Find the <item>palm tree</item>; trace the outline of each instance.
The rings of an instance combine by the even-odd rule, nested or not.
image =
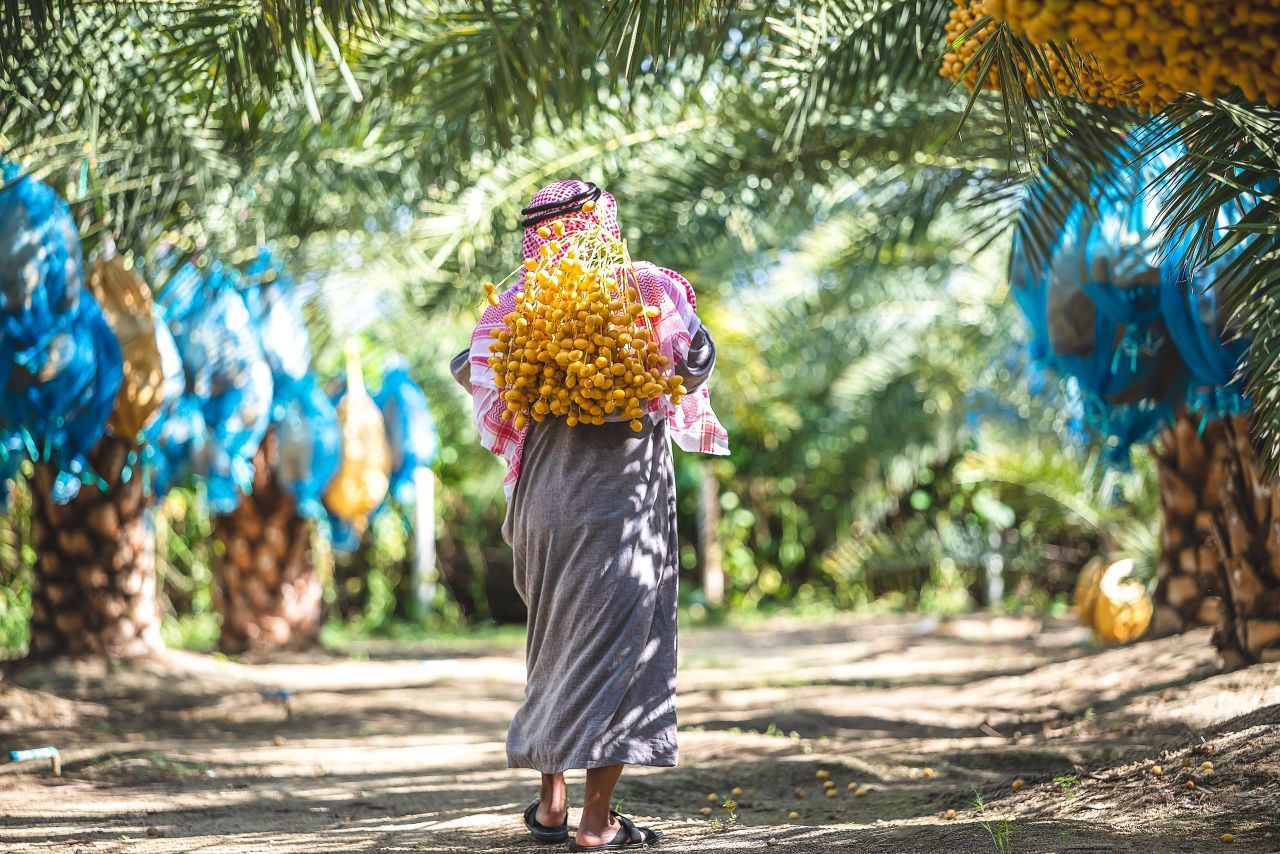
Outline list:
[[[1159,636],[1199,625],[1220,626],[1228,616],[1225,611],[1224,558],[1218,546],[1220,534],[1226,530],[1222,489],[1239,469],[1258,479],[1258,463],[1250,448],[1243,457],[1236,452],[1235,439],[1247,433],[1247,423],[1239,417],[1204,424],[1183,412],[1162,433],[1152,449],[1159,466],[1161,509],[1164,522],[1161,533],[1162,553],[1158,569],[1155,599],[1157,605],[1151,633]],[[1229,507],[1234,516],[1255,527],[1253,506],[1237,507]]]
[[[215,603],[222,618],[218,646],[225,652],[236,653],[305,648],[317,642],[323,614],[323,588],[314,563],[311,523],[298,512],[296,500],[281,484],[275,473],[280,448],[276,431],[268,431],[253,461],[255,470],[252,488],[233,512],[213,516],[213,534],[222,545],[222,554],[215,564]]]
[[[555,10],[511,0],[462,3],[261,4],[242,2],[88,8],[83,4],[18,4],[21,14],[0,19],[0,84],[18,95],[0,109],[0,132],[9,150],[47,172],[68,176],[90,234],[103,223],[141,241],[162,227],[192,246],[208,240],[236,242],[251,233],[311,236],[302,256],[322,259],[344,230],[377,223],[367,249],[425,311],[460,303],[480,260],[500,245],[523,195],[549,176],[585,170],[629,197],[627,225],[655,257],[693,271],[704,294],[728,289],[734,272],[777,255],[761,248],[794,246],[815,220],[850,202],[883,209],[882,223],[863,238],[872,259],[962,213],[971,233],[995,240],[1018,202],[1020,184],[1038,173],[1040,152],[1066,136],[1078,143],[1074,164],[1100,164],[1133,116],[1123,110],[1084,106],[1052,89],[1032,99],[1019,70],[1047,51],[1000,26],[976,54],[974,69],[1005,76],[1001,92],[962,97],[936,75],[950,4],[944,0],[821,0],[765,4],[620,0],[556,4]],[[1238,143],[1267,138],[1275,111],[1236,100],[1186,99],[1167,108],[1171,131],[1190,152],[1168,175],[1181,201],[1170,225],[1188,227],[1241,191],[1222,182],[1217,164],[1239,164],[1242,184],[1275,172],[1273,150]],[[1255,331],[1255,355],[1268,352],[1263,304],[1240,296],[1241,323]],[[1242,296],[1277,279],[1259,264],[1239,266],[1229,283]],[[1082,185],[1068,164],[1050,172],[1063,199]],[[75,28],[43,26],[53,19],[116,35],[84,44]],[[1272,241],[1264,208],[1247,224]],[[1052,230],[1043,223],[1026,223],[1027,241]],[[1254,372],[1261,392],[1274,371]]]
[[[1249,418],[1232,418],[1205,429],[1199,418],[1181,412],[1157,445],[1165,525],[1157,591],[1157,633],[1200,623],[1216,624],[1215,642],[1229,666],[1280,656],[1280,579],[1271,568],[1271,499],[1279,487],[1267,475],[1276,465],[1274,372],[1266,369],[1274,360],[1277,346],[1270,318],[1270,292],[1280,275],[1276,246],[1280,231],[1276,226],[1277,200],[1268,190],[1280,177],[1280,158],[1273,142],[1280,130],[1280,109],[1239,93],[1182,94],[1139,133],[1128,133],[1138,116],[1122,107],[1083,106],[1055,90],[1047,70],[1049,59],[1074,46],[1036,43],[987,15],[980,26],[993,26],[968,62],[979,78],[993,80],[1011,117],[1027,139],[1059,140],[1031,191],[1036,206],[1018,221],[1018,234],[1032,256],[1049,257],[1066,213],[1083,192],[1097,194],[1097,175],[1111,172],[1116,158],[1140,163],[1176,146],[1183,150],[1151,181],[1167,193],[1158,228],[1167,244],[1191,247],[1187,267],[1194,271],[1236,246],[1244,247],[1233,262],[1213,266],[1218,278],[1210,283],[1227,309],[1221,333],[1252,340],[1243,368],[1253,403]],[[1236,224],[1220,229],[1220,212],[1240,206],[1250,211]]]
[[[319,75],[332,69],[336,80],[348,74],[339,41],[377,20],[386,9],[377,4],[239,3],[193,5],[27,4],[9,5],[0,17],[0,91],[0,151],[59,182],[74,205],[87,246],[109,229],[137,252],[132,260],[139,263],[159,233],[189,251],[218,235],[235,240],[237,228],[208,218],[209,199],[224,194],[254,168],[254,141],[263,131],[256,119],[277,120],[288,112],[277,96],[298,95],[313,108],[324,95]],[[318,631],[320,587],[309,561],[309,528],[264,465],[258,468],[261,493],[216,526],[229,548],[221,567],[224,648],[306,644]],[[93,640],[93,634],[158,639],[148,614],[138,616],[131,633],[113,624],[100,629],[97,596],[71,595],[56,573],[74,566],[52,534],[42,540],[36,574],[38,594],[33,625],[33,654],[91,648],[117,655],[150,647]],[[99,472],[107,485],[102,499],[88,490],[77,502],[87,508],[111,499],[129,538],[144,537],[142,476],[122,485],[120,466]],[[36,485],[34,503],[80,546],[103,535],[91,529],[72,536],[73,520],[111,519],[107,509],[89,514],[61,513],[49,497],[47,477]],[[137,554],[136,568],[154,599],[153,543],[138,542],[119,553]],[[71,645],[47,640],[49,627],[73,623],[70,612],[83,611],[81,639]],[[250,565],[241,568],[233,559],[247,554]],[[129,585],[133,576],[118,568]]]
[[[1078,198],[1090,203],[1091,178],[1109,168],[1119,149],[1128,144],[1136,161],[1178,144],[1184,151],[1157,178],[1170,198],[1163,224],[1170,240],[1181,237],[1194,249],[1192,268],[1245,240],[1249,246],[1214,282],[1231,314],[1225,326],[1252,340],[1246,368],[1254,406],[1248,424],[1237,419],[1190,441],[1185,423],[1173,424],[1160,452],[1166,522],[1159,594],[1168,628],[1221,614],[1216,640],[1228,663],[1276,655],[1280,577],[1270,570],[1268,497],[1274,488],[1257,470],[1275,471],[1280,447],[1274,440],[1280,420],[1276,372],[1269,370],[1280,350],[1271,316],[1275,288],[1280,286],[1280,200],[1273,191],[1280,178],[1280,109],[1265,100],[1235,92],[1185,93],[1160,109],[1163,131],[1125,139],[1139,114],[1127,106],[1088,104],[1075,97],[1094,85],[1083,80],[1088,59],[1070,43],[1035,42],[1004,21],[980,12],[952,46],[966,42],[967,58],[950,71],[988,84],[971,91],[953,152],[994,129],[984,109],[1002,116],[1007,155],[1001,166],[968,174],[988,210],[1010,213],[1018,184],[1033,179],[1042,203],[1034,218],[1017,219],[1019,236],[1032,254],[1047,258],[1059,233],[1057,222]],[[950,3],[897,0],[822,0],[780,6],[767,38],[766,61],[788,85],[778,91],[791,111],[787,137],[800,141],[835,114],[854,115],[887,94],[886,80],[907,80],[921,69],[933,74],[944,43],[936,30]],[[1247,200],[1250,211],[1237,225],[1216,232],[1219,211]],[[706,4],[656,4],[675,14],[702,14]],[[641,20],[650,3],[623,3],[625,20]],[[738,4],[735,14],[750,18],[750,4]],[[917,98],[929,87],[917,76]],[[983,220],[997,231],[1001,216]],[[1225,595],[1221,609],[1208,596]]]
[[[5,429],[34,463],[30,475],[31,540],[36,545],[29,657],[94,653],[126,658],[156,651],[160,644],[154,544],[133,437],[146,419],[160,380],[155,351],[143,355],[125,327],[131,320],[151,332],[150,299],[139,279],[109,273],[107,266],[96,267],[86,288],[80,246],[67,212],[49,186],[24,178],[4,188],[8,234],[4,289],[11,295],[5,313]],[[107,321],[93,293],[108,297]],[[21,301],[11,299],[16,285],[25,292]],[[127,346],[117,343],[113,328],[118,329]],[[17,447],[5,448],[10,461]]]
[[[37,659],[63,655],[105,655],[122,659],[150,654],[164,648],[160,633],[161,612],[157,592],[155,539],[148,513],[143,477],[132,469],[131,456],[136,449],[132,442],[108,436],[100,440],[89,456],[88,462],[101,482],[84,486],[72,501],[62,506],[53,500],[56,470],[44,463],[36,463],[31,483],[32,535],[35,557],[29,658]]]

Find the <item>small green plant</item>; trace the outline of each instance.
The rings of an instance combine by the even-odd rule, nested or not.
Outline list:
[[[726,799],[721,805],[728,815],[725,819],[714,817],[710,819],[709,826],[717,831],[724,832],[729,830],[738,824],[739,818],[736,808],[736,803],[730,799]]]
[[[1073,803],[1076,798],[1075,789],[1080,785],[1081,781],[1078,775],[1072,774],[1055,777],[1052,782],[1058,786],[1064,795],[1068,803]]]
[[[980,821],[979,825],[987,832],[998,854],[1010,854],[1013,850],[1013,840],[1016,830],[1014,823],[1006,816],[1001,816],[998,820]],[[971,803],[972,807],[985,817],[985,802],[980,792],[975,787],[974,792],[974,799]]]
[[[1015,827],[1008,817],[1001,817],[997,822],[980,822],[980,826],[988,833],[998,854],[1007,854],[1012,851],[1012,841],[1015,831]]]

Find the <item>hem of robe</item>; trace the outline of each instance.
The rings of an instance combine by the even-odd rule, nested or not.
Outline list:
[[[678,763],[678,754],[676,748],[672,747],[652,751],[646,756],[638,756],[633,752],[602,758],[571,757],[565,761],[542,764],[529,757],[517,756],[508,753],[508,769],[530,769],[546,774],[556,774],[571,770],[588,770],[619,765],[654,767],[676,767]]]

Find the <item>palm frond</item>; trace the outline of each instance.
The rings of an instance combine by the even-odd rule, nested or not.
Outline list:
[[[872,109],[890,93],[927,91],[929,83],[941,88],[937,75],[939,50],[950,5],[946,0],[828,0],[797,11],[792,17],[770,18],[773,39],[768,78],[776,91],[783,94],[784,105],[790,114],[784,134],[793,145],[803,139],[811,128],[824,123],[822,116]]]
[[[196,199],[236,174],[235,163],[224,153],[224,144],[216,124],[203,120],[198,100],[188,91],[162,85],[150,60],[159,46],[155,30],[140,25],[140,18],[97,9],[77,9],[77,27],[94,31],[101,38],[82,42],[78,29],[68,27],[50,36],[51,47],[0,82],[0,147],[6,157],[25,163],[32,172],[53,182],[76,207],[86,237],[106,227],[127,240],[157,222],[191,216],[191,208],[179,213],[179,198]]]
[[[44,44],[58,28],[67,24],[72,10],[77,5],[76,0],[10,0],[0,7],[0,56],[6,56],[16,60],[28,58],[34,49]]]
[[[248,111],[257,91],[276,92],[283,79],[296,79],[306,91],[314,84],[315,56],[325,51],[341,62],[340,45],[351,32],[374,29],[393,13],[394,0],[214,0],[181,0],[152,4],[125,4],[60,0],[10,0],[0,7],[0,80],[21,71],[22,67],[70,34],[79,43],[104,36],[84,19],[104,18],[154,20],[163,16],[171,40],[164,63],[181,80],[206,79],[211,100],[214,92],[225,91],[239,111]]]
[[[485,0],[479,3],[431,3],[415,0],[375,38],[363,41],[359,73],[375,91],[383,91],[396,105],[411,101],[438,130],[447,122],[458,126],[448,135],[470,149],[476,146],[467,136],[483,132],[480,147],[510,146],[517,137],[526,133],[539,118],[571,116],[578,107],[590,103],[611,86],[595,68],[600,52],[598,41],[599,10],[597,5],[579,0],[547,6],[508,0]]]
[[[1163,225],[1189,252],[1188,266],[1194,269],[1221,257],[1231,260],[1213,265],[1219,277],[1208,284],[1219,292],[1229,318],[1224,334],[1242,336],[1251,342],[1242,370],[1248,381],[1255,436],[1265,466],[1272,475],[1280,471],[1280,360],[1280,331],[1276,324],[1274,307],[1280,294],[1280,143],[1280,107],[1220,100],[1196,104],[1178,103],[1164,111],[1173,134],[1186,150],[1161,176],[1169,200]]]
[[[724,44],[727,38],[729,24],[737,10],[745,5],[744,0],[728,0],[724,2],[710,2],[706,0],[610,0],[606,8],[602,33],[605,44],[612,43],[615,56],[621,63],[621,69],[628,75],[634,75],[638,70],[659,68],[679,54],[701,53],[705,57]]]

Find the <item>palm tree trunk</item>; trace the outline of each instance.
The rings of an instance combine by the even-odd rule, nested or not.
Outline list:
[[[1244,417],[1226,418],[1206,425],[1201,434],[1198,423],[1183,415],[1163,436],[1158,457],[1164,526],[1152,633],[1163,634],[1197,625],[1215,625],[1214,642],[1228,668],[1259,661],[1280,660],[1280,485],[1263,477]]]
[[[1227,667],[1280,660],[1280,484],[1263,476],[1245,418],[1234,418],[1226,422],[1226,452],[1224,456],[1224,475],[1218,484],[1221,508],[1214,518],[1214,535],[1223,559],[1220,569],[1220,588],[1225,591],[1222,617],[1215,631],[1214,640]]]
[[[225,652],[235,653],[304,648],[317,642],[322,616],[322,585],[314,567],[310,523],[298,513],[295,499],[275,479],[272,464],[278,448],[274,431],[269,431],[254,459],[255,473],[253,488],[234,512],[213,518],[213,536],[223,544],[222,554],[215,566],[215,603],[222,617],[219,647]]]
[[[31,487],[33,543],[36,553],[32,602],[30,660],[62,656],[106,655],[117,659],[143,656],[163,650],[155,555],[155,533],[148,514],[141,476],[124,477],[132,444],[113,437],[103,437],[88,456],[91,468],[106,483],[103,489],[87,484],[69,504],[59,506],[51,499],[56,469],[37,463]]]
[[[1217,625],[1221,617],[1222,601],[1219,581],[1221,556],[1214,540],[1213,519],[1221,508],[1218,486],[1224,476],[1224,462],[1229,448],[1224,421],[1208,423],[1201,435],[1198,424],[1185,414],[1179,416],[1172,427],[1166,429],[1155,446],[1163,522],[1161,534],[1162,553],[1158,566],[1151,636],[1163,636],[1178,633],[1197,626]]]

